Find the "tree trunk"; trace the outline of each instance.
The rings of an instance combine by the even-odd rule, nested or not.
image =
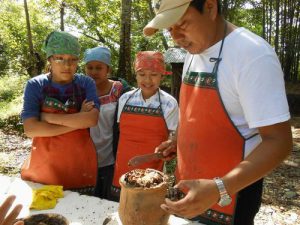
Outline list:
[[[280,0],[276,0],[276,7],[275,5],[276,9],[275,8],[276,12],[276,26],[275,37],[274,44],[276,53],[278,54],[279,38],[279,24],[280,20],[279,22],[280,16],[279,18],[280,13],[280,9],[279,11],[280,5]]]
[[[299,20],[299,4],[297,9],[297,2],[293,1],[293,3],[292,7],[294,10],[292,11],[291,25],[291,46],[294,46],[290,48],[293,50],[291,51],[292,67],[290,72],[291,74],[292,79],[295,83],[298,79],[298,71],[297,73],[298,66],[296,69],[297,62],[296,64],[297,58],[298,53],[299,55],[299,51],[297,47],[297,41],[299,34],[298,26]]]
[[[266,41],[266,5],[265,1],[267,0],[264,0],[262,1],[263,5],[263,15],[262,28],[263,28],[262,32],[262,36]]]
[[[300,14],[300,9],[298,6],[297,19],[296,27],[295,48],[295,58],[294,63],[295,61],[294,73],[296,76],[296,81],[298,82],[300,79],[299,73],[300,69],[299,67],[300,67],[299,63],[300,61],[300,17],[299,12]]]
[[[64,31],[64,21],[65,7],[66,5],[64,1],[62,1],[60,8],[60,27],[61,31]]]
[[[272,26],[273,22],[272,20],[273,10],[272,3],[273,5],[273,0],[270,0],[269,3],[269,29],[268,36],[268,40],[271,45],[272,41]]]
[[[32,35],[31,30],[29,13],[27,4],[27,0],[24,0],[24,7],[26,19],[27,33],[28,42],[29,50],[29,57],[28,62],[27,71],[31,77],[38,75],[39,72],[36,65],[36,58],[34,52],[33,44],[32,39]]]
[[[292,69],[293,59],[293,53],[294,49],[293,42],[293,30],[294,12],[294,6],[291,0],[289,1],[288,2],[288,22],[287,27],[288,25],[288,31],[285,33],[287,37],[286,42],[286,53],[285,70],[285,75],[289,77],[290,80],[294,80],[292,72],[291,74]]]
[[[132,3],[131,0],[122,0],[121,18],[121,22],[120,43],[119,64],[117,75],[117,76],[121,77],[125,79],[131,83],[134,79],[132,75],[131,64],[131,42],[130,38],[131,32],[131,7]]]

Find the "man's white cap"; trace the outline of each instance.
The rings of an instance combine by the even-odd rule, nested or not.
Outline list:
[[[153,35],[156,32],[160,29],[163,29],[171,27],[173,25],[183,16],[192,0],[154,0],[153,2],[154,6],[154,10],[156,14],[156,16],[144,27],[143,31],[144,35],[149,36]]]

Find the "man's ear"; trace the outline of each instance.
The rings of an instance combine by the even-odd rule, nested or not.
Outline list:
[[[212,20],[215,20],[218,14],[218,4],[217,0],[206,0],[204,7],[204,9],[209,15]]]

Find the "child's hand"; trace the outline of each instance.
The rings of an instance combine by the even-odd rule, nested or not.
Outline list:
[[[89,102],[85,99],[82,104],[81,107],[80,113],[81,112],[88,112],[94,108],[94,103],[93,101],[89,101]]]
[[[22,208],[22,205],[19,204],[14,207],[12,207],[12,205],[16,197],[14,196],[11,196],[7,197],[2,205],[0,205],[0,225],[24,225],[24,222],[22,221],[14,222],[19,214]],[[9,212],[10,208],[12,210]]]

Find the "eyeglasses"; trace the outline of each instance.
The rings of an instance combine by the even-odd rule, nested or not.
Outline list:
[[[79,59],[78,58],[64,59],[60,57],[52,57],[52,60],[56,63],[62,65],[74,65],[78,63],[79,61]]]

